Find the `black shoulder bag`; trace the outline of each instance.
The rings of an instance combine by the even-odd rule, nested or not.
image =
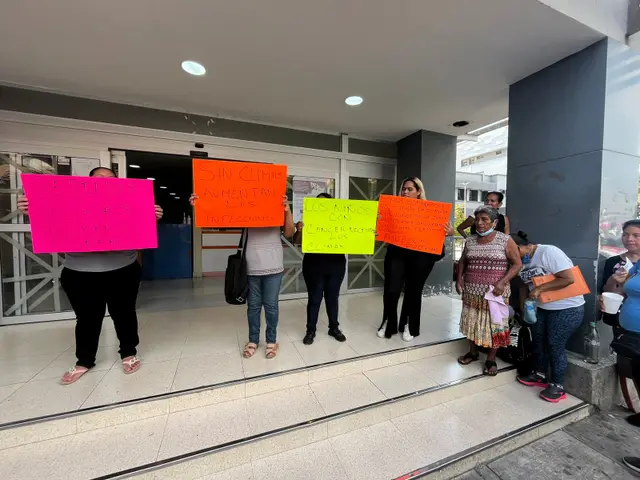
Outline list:
[[[228,262],[225,274],[225,299],[228,304],[237,305],[245,304],[247,300],[248,286],[248,279],[246,261],[246,251],[248,231],[245,227],[242,231],[239,242],[237,252],[228,257]]]
[[[631,359],[633,361],[640,361],[640,334],[633,332],[625,331],[621,329],[615,336],[610,345],[611,349],[615,351],[618,356]]]

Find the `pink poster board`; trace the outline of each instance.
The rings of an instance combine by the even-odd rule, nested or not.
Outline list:
[[[157,248],[157,229],[154,203],[153,182],[149,180],[29,174],[22,174],[23,187],[28,200],[34,253],[90,252],[146,249]]]

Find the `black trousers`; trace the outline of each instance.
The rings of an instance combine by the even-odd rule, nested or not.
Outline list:
[[[307,288],[308,295],[307,312],[307,332],[316,332],[319,310],[324,296],[330,330],[339,328],[338,316],[340,288],[346,272],[346,260],[344,256],[306,254],[303,260],[302,272]]]
[[[141,276],[141,267],[137,261],[130,265],[117,270],[105,272],[82,272],[64,268],[59,279],[77,318],[75,332],[77,365],[92,369],[95,364],[102,324],[107,305],[121,346],[119,352],[122,359],[137,354],[136,348],[139,343],[136,302]]]
[[[423,287],[436,262],[440,258],[436,255],[405,249],[389,245],[384,262],[384,270],[385,278],[383,298],[383,319],[380,329],[386,325],[385,335],[388,339],[399,331],[403,331],[408,323],[409,333],[414,337],[420,335],[420,318]],[[399,299],[404,286],[404,298],[399,323],[397,310]]]

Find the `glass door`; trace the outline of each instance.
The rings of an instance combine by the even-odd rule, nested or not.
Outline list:
[[[305,197],[316,197],[319,193],[324,192],[336,197],[336,174],[324,175],[313,175],[303,171],[299,171],[295,169],[290,169],[287,181],[287,197],[289,201],[289,205],[293,215],[294,223],[299,222],[302,218],[302,202]],[[300,245],[293,244],[292,239],[281,236],[284,252],[284,273],[282,281],[280,294],[286,296],[280,298],[294,298],[306,295],[306,286],[302,274],[302,263],[303,255]]]
[[[71,307],[59,283],[59,275],[62,268],[62,257],[58,254],[33,254],[29,218],[22,215],[17,209],[17,196],[22,193],[21,173],[76,175],[87,175],[89,170],[100,165],[100,159],[66,157],[62,156],[0,152],[0,266],[2,315],[0,317],[0,325],[73,318]]]
[[[395,191],[395,167],[391,166],[347,161],[348,183],[348,199],[378,201],[381,194],[393,195]],[[376,242],[373,255],[349,255],[347,270],[347,291],[359,291],[376,290],[384,287],[384,258],[386,251],[386,244],[382,242]]]

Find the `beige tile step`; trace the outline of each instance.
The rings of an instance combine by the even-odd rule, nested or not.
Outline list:
[[[21,445],[128,423],[133,421],[162,416],[182,411],[253,397],[317,383],[318,395],[322,395],[322,381],[358,374],[366,374],[382,367],[411,363],[412,369],[406,369],[405,374],[415,368],[425,370],[414,378],[405,379],[409,387],[417,390],[440,383],[445,379],[464,375],[464,371],[453,367],[449,369],[451,377],[442,376],[436,363],[426,362],[428,358],[441,357],[439,362],[451,363],[441,355],[457,355],[465,350],[466,342],[462,340],[455,340],[405,348],[389,352],[384,352],[306,367],[190,389],[182,392],[175,392],[85,409],[12,424],[0,425],[0,450]],[[393,393],[393,387],[384,384],[385,378],[379,378],[383,393]],[[65,387],[64,393],[77,386]],[[433,381],[428,375],[434,376]]]
[[[455,362],[464,344],[447,346],[435,345],[417,355],[415,350],[394,353],[395,358],[367,358],[355,372],[334,370],[341,365],[330,366],[334,372],[318,372],[304,384],[277,389],[269,388],[259,394],[239,398],[211,403],[211,391],[205,391],[207,401],[192,398],[189,404],[171,408],[171,398],[166,410],[159,409],[151,416],[152,402],[141,403],[137,408],[146,407],[137,415],[132,411],[116,414],[111,411],[101,412],[110,416],[105,419],[82,415],[56,421],[76,420],[76,432],[70,428],[61,436],[62,424],[58,425],[58,436],[49,439],[27,443],[28,437],[22,437],[22,445],[12,447],[7,443],[0,453],[0,477],[4,480],[38,478],[57,479],[122,478],[150,465],[163,466],[160,470],[144,474],[156,478],[195,478],[283,453],[300,446],[336,438],[367,426],[383,423],[432,406],[442,404],[474,392],[479,392],[513,382],[514,373],[508,366],[495,378],[482,377],[480,363],[462,367]],[[401,367],[420,380],[413,385],[403,379],[404,390],[391,388],[393,378],[402,378]],[[66,451],[83,452],[75,457],[71,470],[60,453]],[[52,431],[52,421],[30,427],[48,426]],[[110,453],[106,456],[99,453],[104,448]]]
[[[166,463],[158,462],[146,472],[131,472],[102,478],[130,478],[138,480],[190,479],[209,480],[237,479],[258,480],[294,480],[299,479],[332,480],[339,478],[354,480],[371,480],[448,479],[453,478],[481,463],[489,461],[590,415],[590,406],[573,397],[556,406],[544,402],[537,397],[538,391],[524,387],[512,381],[514,376],[504,373],[490,381],[509,379],[508,383],[478,391],[481,380],[465,382],[468,389],[458,397],[439,403],[437,398],[426,399],[434,393],[423,395],[425,404],[420,408],[404,399],[395,403],[367,408],[366,421],[363,416],[364,411],[254,441],[233,445]],[[350,427],[336,430],[330,426],[343,422]],[[349,417],[359,418],[365,421],[345,420]]]

